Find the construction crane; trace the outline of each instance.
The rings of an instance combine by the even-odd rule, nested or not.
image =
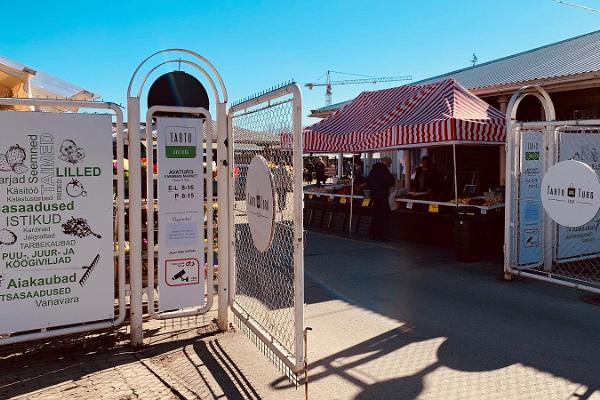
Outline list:
[[[371,83],[374,84],[382,82],[391,82],[412,80],[412,76],[408,75],[404,76],[382,77],[346,73],[337,71],[327,70],[324,75],[326,77],[325,82],[318,82],[323,76],[322,76],[314,82],[305,83],[305,87],[311,90],[315,87],[323,86],[326,88],[325,95],[326,106],[331,105],[332,101],[332,85],[342,85],[365,84]],[[362,77],[358,79],[331,80],[331,74],[333,73],[343,75]]]

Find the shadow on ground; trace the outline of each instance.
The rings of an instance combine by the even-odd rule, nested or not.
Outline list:
[[[161,393],[170,393],[173,398],[187,398],[191,394],[204,399],[242,399],[257,400],[261,398],[250,382],[246,379],[222,347],[215,329],[204,327],[188,333],[194,337],[178,340],[166,337],[166,341],[156,342],[139,351],[134,351],[128,347],[110,348],[83,342],[72,345],[66,350],[64,346],[47,346],[13,356],[6,353],[0,363],[0,400],[20,396],[45,398],[46,391],[54,389],[53,394],[63,398],[88,393],[88,398],[113,398],[110,393],[115,393],[115,398],[162,398]],[[177,361],[170,370],[160,361],[166,357],[176,357]],[[107,379],[104,373],[111,370],[117,371],[122,379],[118,381]],[[119,389],[131,390],[131,397],[116,395]],[[190,357],[186,349],[193,349],[194,357]],[[139,394],[144,390],[150,390],[145,394]]]

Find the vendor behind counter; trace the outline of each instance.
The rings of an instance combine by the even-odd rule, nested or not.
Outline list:
[[[411,191],[428,194],[436,194],[439,190],[439,177],[435,169],[431,160],[427,155],[421,158],[421,166],[416,169],[415,178],[411,182]]]

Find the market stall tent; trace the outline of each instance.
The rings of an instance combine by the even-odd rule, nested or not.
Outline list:
[[[304,152],[364,152],[443,144],[499,144],[505,142],[504,114],[472,94],[452,78],[423,86],[414,86],[408,85],[384,90],[364,92],[329,117],[304,130]]]

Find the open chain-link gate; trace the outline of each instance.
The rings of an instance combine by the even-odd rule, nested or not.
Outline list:
[[[600,294],[600,211],[591,221],[580,226],[563,226],[552,220],[542,205],[541,193],[548,188],[542,187],[542,179],[551,167],[566,160],[575,160],[585,163],[600,176],[600,120],[554,121],[554,111],[552,103],[546,92],[539,88],[526,88],[515,94],[509,105],[507,131],[507,179],[505,257],[505,273],[543,280]],[[515,122],[516,110],[521,99],[527,95],[534,95],[542,102],[548,121],[530,122]]]
[[[302,181],[301,97],[298,86],[292,83],[233,105],[229,112],[231,135],[233,144],[230,156],[232,172],[230,191],[232,240],[230,288],[230,298],[231,308],[239,328],[249,334],[273,355],[277,364],[285,370],[298,374],[303,370],[304,296],[303,262]],[[249,200],[247,183],[250,165],[255,158],[263,160],[270,172],[273,188],[273,227],[271,240],[267,248],[258,249],[250,226],[248,205]]]

